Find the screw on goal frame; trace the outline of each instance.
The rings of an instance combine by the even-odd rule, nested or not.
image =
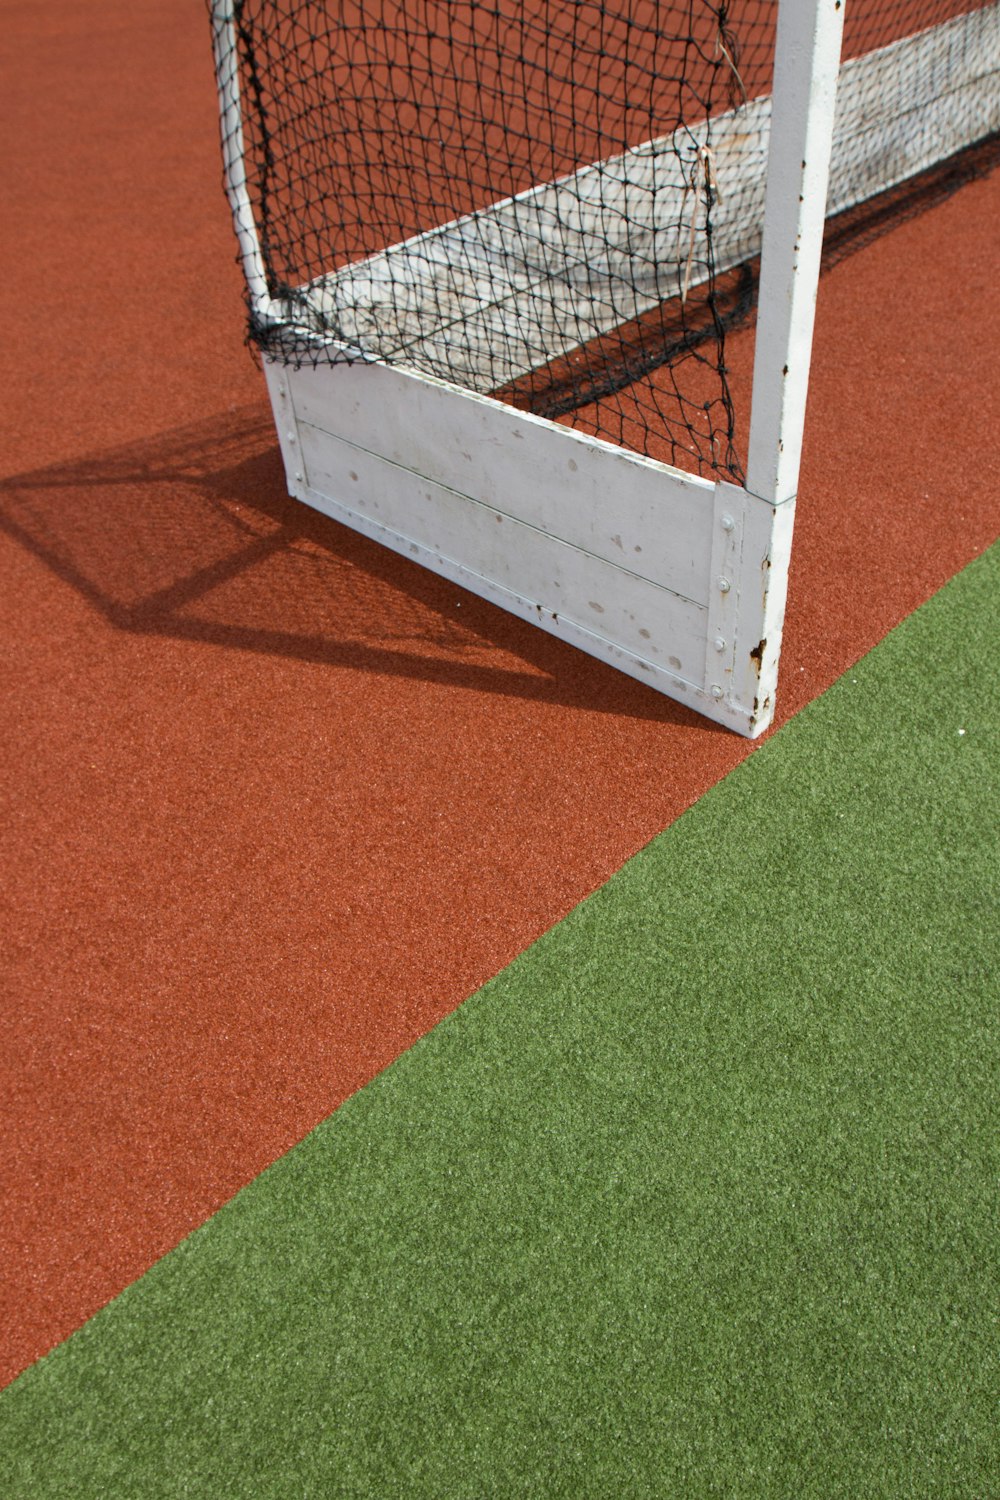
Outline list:
[[[842,0],[780,0],[771,87],[747,94],[725,4],[704,0],[647,1],[660,40],[672,14],[692,29],[679,55],[694,56],[698,20],[716,27],[714,48],[701,46],[705,77],[728,81],[731,108],[719,111],[709,87],[688,89],[688,111],[704,100],[705,118],[678,117],[668,134],[633,140],[523,187],[479,201],[366,249],[330,242],[331,265],[290,251],[280,266],[275,215],[312,211],[305,189],[266,197],[288,141],[333,151],[334,100],[308,129],[290,108],[291,134],[277,143],[267,135],[276,110],[247,16],[271,0],[210,0],[221,109],[225,176],[247,287],[251,334],[261,350],[290,492],[318,509],[746,736],[758,736],[773,719],[825,211],[860,202],[1000,125],[983,117],[984,84],[997,68],[997,5],[964,0],[973,10],[841,64]],[[713,377],[722,392],[703,407],[730,410],[719,324],[720,278],[759,257],[759,296],[746,468],[715,432],[701,433],[698,403],[686,401],[694,461],[680,465],[608,440],[593,428],[552,419],[558,403],[531,407],[539,369],[599,395],[579,374],[578,349],[610,347],[627,377],[637,350],[649,369],[718,338]],[[348,33],[372,15],[347,0],[326,43],[309,34],[308,68],[347,89],[357,55]],[[838,136],[863,138],[878,120],[878,146],[830,172],[839,73]],[[600,9],[603,37],[614,36],[616,7],[580,0],[573,13]],[[298,37],[323,10],[322,0],[301,0]],[[976,126],[953,126],[956,99],[968,94]],[[468,0],[419,0],[418,12],[458,11]],[[411,19],[406,0],[383,0],[374,13]],[[378,132],[377,106],[367,107],[359,86],[358,120]],[[471,46],[493,13],[482,7],[466,27]],[[336,197],[336,167],[307,179]],[[472,62],[479,87],[496,60],[490,55]],[[424,61],[441,60],[446,42],[436,37]],[[648,353],[651,316],[663,353]],[[481,138],[495,141],[496,120],[488,118]],[[739,215],[719,211],[727,199],[742,204]],[[515,19],[523,0],[502,0]],[[406,47],[392,61],[406,70]]]

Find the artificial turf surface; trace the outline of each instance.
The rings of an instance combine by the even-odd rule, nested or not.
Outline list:
[[[997,1055],[1000,709],[995,618],[1000,548],[964,572],[573,913],[71,1338],[0,1394],[0,1490],[8,1496],[380,1496],[983,1496],[997,1492]]]

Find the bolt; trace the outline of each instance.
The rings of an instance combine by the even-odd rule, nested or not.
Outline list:
[[[303,474],[300,472],[295,472],[294,477],[295,482],[299,483],[303,483]]]
[[[289,443],[294,444],[297,440],[295,431],[289,430],[286,435]]]
[[[734,518],[728,514],[724,514],[721,519],[721,524],[723,531],[730,532],[734,529],[735,523]]]
[[[724,690],[720,684],[713,684],[711,688],[711,694],[714,699],[719,700],[723,697]]]
[[[714,641],[714,647],[717,652],[722,653],[726,647],[726,642],[724,638],[720,636],[717,636]]]
[[[724,594],[729,593],[731,586],[730,580],[723,576],[720,576],[718,580],[718,587],[720,592]]]

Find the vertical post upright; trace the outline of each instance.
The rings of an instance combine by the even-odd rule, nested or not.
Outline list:
[[[843,0],[784,0],[779,9],[755,350],[747,478],[748,491],[775,506],[794,499],[797,489],[827,191],[843,21]]]
[[[224,176],[248,292],[254,315],[262,322],[281,321],[283,309],[270,295],[262,251],[247,184],[235,18],[235,0],[212,0],[211,11],[214,59],[219,97]]]
[[[745,660],[737,661],[734,686],[752,705],[752,733],[757,734],[771,721],[787,589],[795,499],[797,492],[830,159],[843,23],[843,0],[783,0],[779,7],[757,322],[746,486],[741,598],[741,627],[754,637],[750,668]]]

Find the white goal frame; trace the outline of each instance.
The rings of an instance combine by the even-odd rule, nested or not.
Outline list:
[[[300,368],[265,357],[265,372],[290,491],[294,496],[747,737],[759,735],[773,719],[835,114],[843,14],[842,0],[780,0],[772,95],[712,122],[712,151],[724,205],[727,179],[755,182],[763,208],[755,230],[720,222],[713,241],[718,269],[762,254],[746,485],[703,479],[495,400],[478,389],[497,331],[516,326],[518,298],[532,294],[524,275],[499,286],[492,260],[485,292],[481,248],[492,236],[501,247],[505,225],[526,200],[541,214],[566,184],[547,184],[312,282],[294,311],[270,298],[245,175],[232,0],[212,0],[227,186],[255,317],[278,324],[337,305],[340,328],[387,326],[413,347],[398,289],[406,281],[411,305],[452,306],[463,354],[449,341],[449,364],[468,384],[449,383],[396,363],[381,363],[314,332],[323,357]],[[568,178],[586,256],[588,188],[627,191],[633,235],[595,300],[593,262],[578,292],[564,274],[543,349],[514,350],[510,380],[579,343],[581,326],[598,336],[664,299],[647,268],[657,261],[657,223],[643,220],[643,203],[663,202],[662,166],[672,143],[655,141]],[[878,179],[864,190],[830,181],[830,210],[844,208],[968,144],[947,139],[945,122],[932,120],[934,61],[945,27],[904,43],[918,49],[928,98],[892,98],[893,47],[844,65],[837,131],[879,130]],[[884,120],[856,116],[879,68],[884,69]],[[953,87],[975,90],[997,60],[994,55]],[[631,253],[647,281],[620,263]],[[390,281],[395,301],[379,300]]]

